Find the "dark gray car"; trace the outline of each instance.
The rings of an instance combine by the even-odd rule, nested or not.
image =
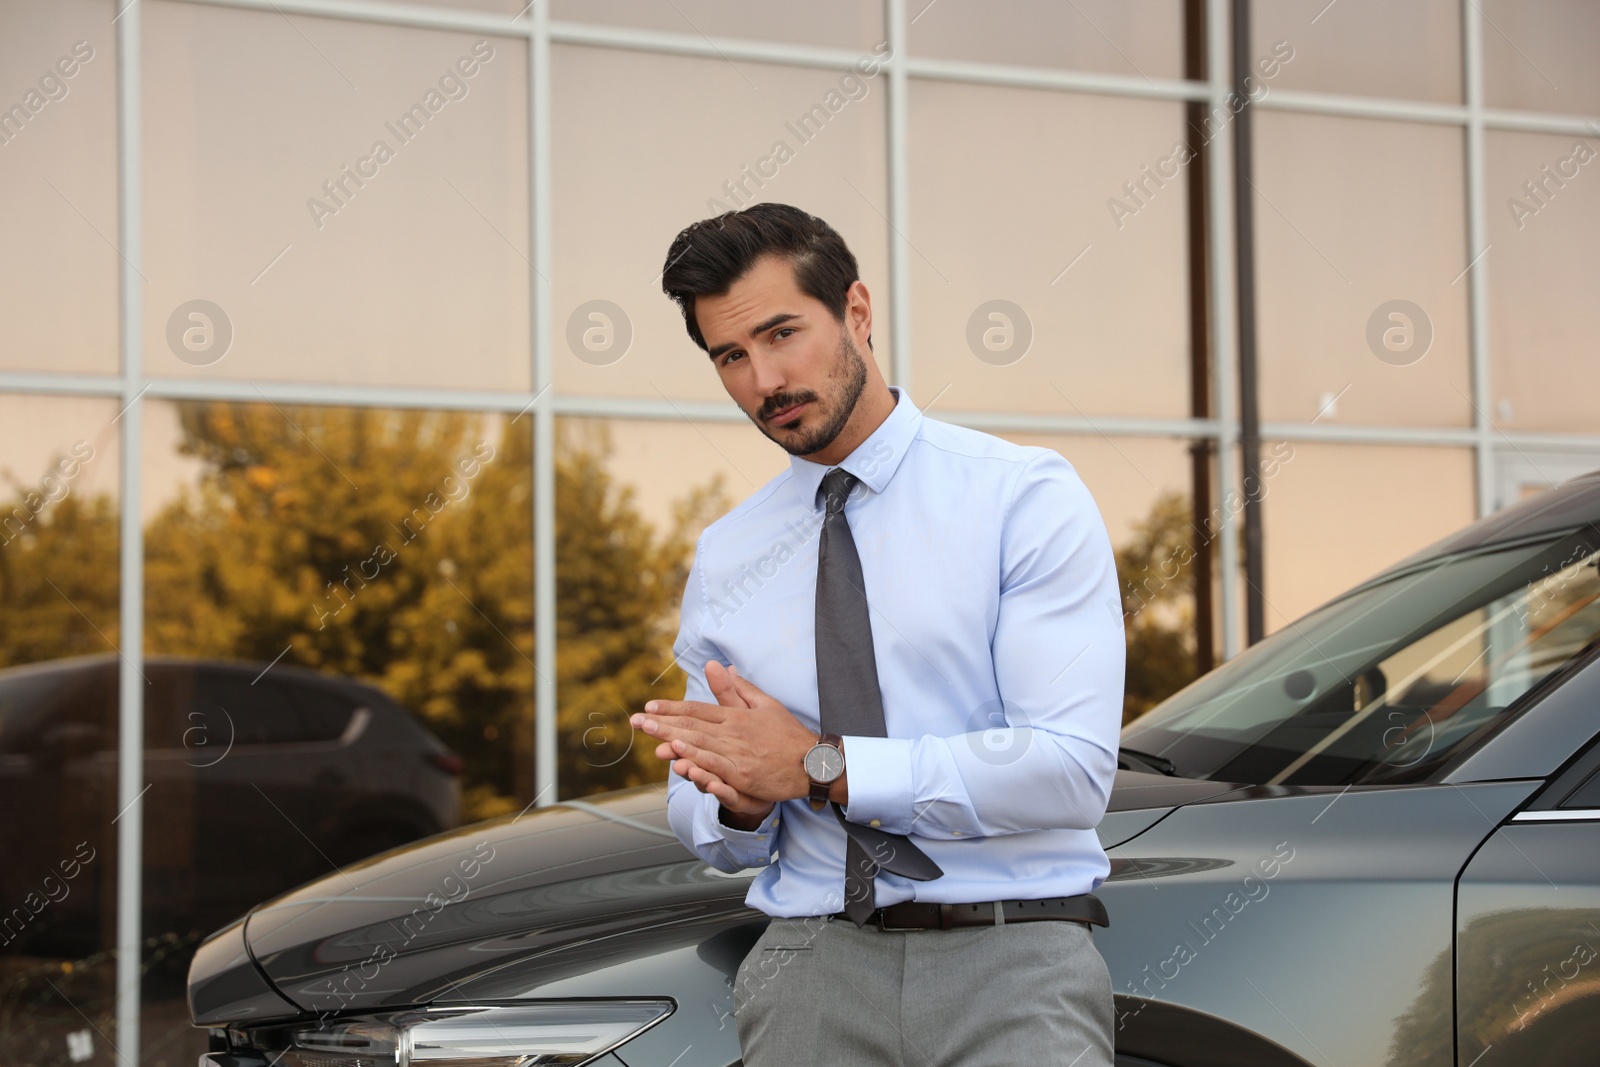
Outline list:
[[[461,761],[410,712],[374,686],[291,666],[260,663],[149,655],[138,666],[146,685],[143,766],[145,822],[151,829],[143,870],[145,931],[198,936],[243,913],[263,897],[328,873],[331,868],[455,826],[459,821]],[[113,848],[117,810],[117,653],[61,659],[0,670],[0,811],[29,816],[0,820],[0,900],[24,901],[44,871],[83,881],[111,878],[113,867],[90,861]],[[69,892],[36,915],[21,907],[0,915],[0,939],[9,952],[86,956],[108,946],[114,916],[101,907],[113,894],[106,884],[91,892]]]
[[[1115,981],[1119,1064],[1471,1067],[1594,1063],[1600,1052],[1600,471],[1492,516],[1409,558],[1288,626],[1188,687],[1124,730],[1122,768],[1100,832],[1113,872],[1099,891],[1112,923],[1094,934]],[[662,787],[645,787],[486,822],[385,854],[266,903],[204,943],[189,972],[192,1019],[210,1031],[216,1067],[396,1064],[604,1064],[608,1067],[727,1067],[738,1062],[733,976],[767,920],[742,903],[753,870],[730,875],[709,868],[675,840],[666,820]]]

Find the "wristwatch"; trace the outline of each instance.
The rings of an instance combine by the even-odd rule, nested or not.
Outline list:
[[[811,783],[809,802],[814,811],[819,811],[827,804],[832,783],[842,776],[845,770],[845,760],[842,737],[834,733],[822,732],[817,742],[805,754],[803,765]]]

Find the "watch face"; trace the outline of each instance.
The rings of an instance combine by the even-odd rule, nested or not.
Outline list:
[[[844,761],[842,752],[832,745],[819,743],[808,750],[803,764],[809,777],[820,782],[832,782],[843,773]]]

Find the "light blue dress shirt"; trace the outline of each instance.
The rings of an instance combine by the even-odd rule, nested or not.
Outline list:
[[[903,391],[891,386],[897,404],[882,424],[839,465],[859,478],[845,510],[861,561],[888,737],[844,736],[850,820],[908,835],[945,873],[920,882],[880,869],[874,887],[878,906],[914,899],[952,903],[1071,895],[1094,890],[1110,871],[1094,829],[1104,814],[1115,772],[1124,692],[1125,634],[1112,546],[1095,501],[1069,462],[1058,453],[926,418]],[[708,659],[732,665],[811,729],[819,730],[814,628],[818,543],[824,512],[817,490],[829,467],[792,455],[790,467],[702,532],[688,579],[674,652],[689,677],[685,699],[716,704],[703,675]],[[668,819],[677,836],[709,865],[726,873],[761,867],[745,899],[751,907],[776,917],[819,915],[843,909],[846,834],[829,807],[815,813],[805,798],[781,801],[756,830],[735,830],[719,820],[720,802],[669,768]]]

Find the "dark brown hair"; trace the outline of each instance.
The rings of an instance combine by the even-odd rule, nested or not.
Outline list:
[[[695,297],[724,295],[764,255],[780,255],[792,265],[799,290],[823,303],[838,322],[844,322],[847,289],[859,278],[857,261],[839,234],[826,222],[798,208],[781,203],[759,203],[742,210],[732,211],[693,223],[681,231],[670,245],[662,275],[662,289],[680,306],[689,335],[703,351],[708,347],[695,319]]]

